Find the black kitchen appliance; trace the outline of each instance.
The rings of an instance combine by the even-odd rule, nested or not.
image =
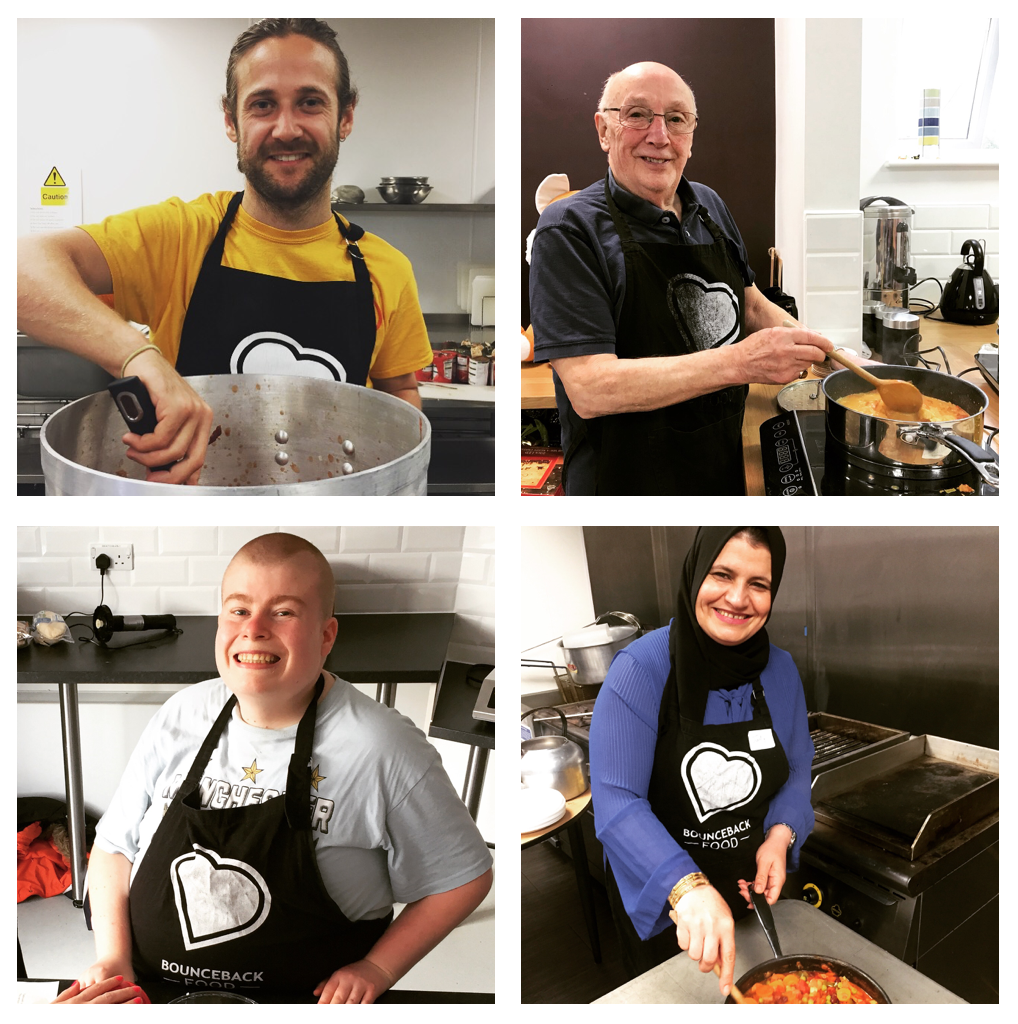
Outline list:
[[[940,303],[940,309],[945,320],[975,326],[995,323],[999,313],[999,299],[997,290],[991,277],[984,267],[984,248],[978,239],[967,239],[961,247],[962,264],[955,270],[944,288]]]
[[[910,737],[850,760],[814,763],[812,799],[817,825],[802,847],[800,871],[788,877],[782,895],[805,900],[969,1002],[998,1001],[999,919],[999,760],[998,751],[928,735]]]

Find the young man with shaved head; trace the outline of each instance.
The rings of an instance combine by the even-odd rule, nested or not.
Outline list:
[[[332,212],[331,183],[341,147],[353,130],[357,93],[334,30],[317,19],[264,19],[243,31],[229,55],[222,106],[226,138],[236,146],[238,168],[246,180],[243,192],[219,191],[188,202],[175,198],[69,230],[19,239],[18,327],[28,335],[96,362],[115,377],[138,376],[154,401],[158,425],[150,435],[125,434],[128,457],[148,468],[150,481],[197,484],[214,414],[183,377],[238,373],[308,376],[375,387],[421,408],[415,373],[433,358],[409,260],[381,239]],[[143,338],[129,321],[149,326],[150,338]],[[112,294],[113,310],[97,297]]]
[[[322,1003],[373,1002],[481,903],[491,884],[491,856],[442,767],[438,754],[411,722],[322,668],[337,636],[333,573],[323,554],[302,538],[277,532],[254,539],[239,550],[225,571],[215,653],[220,677],[189,687],[170,698],[151,720],[99,825],[88,869],[97,961],[77,980],[84,989],[120,975],[129,981],[177,982],[189,987],[230,989],[260,1002],[286,992]],[[391,914],[395,902],[407,904],[397,918]]]
[[[745,494],[741,432],[748,383],[788,383],[833,347],[826,338],[804,329],[781,327],[789,314],[766,299],[757,287],[737,225],[720,197],[707,186],[688,181],[683,172],[692,152],[698,109],[691,89],[673,69],[645,61],[609,76],[594,116],[599,143],[608,160],[607,177],[544,210],[537,228],[531,253],[530,294],[535,360],[552,362],[565,454],[564,483],[566,494]]]

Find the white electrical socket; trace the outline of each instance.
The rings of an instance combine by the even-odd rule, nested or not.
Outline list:
[[[96,565],[96,559],[100,554],[105,554],[110,558],[111,564],[107,571],[118,570],[134,570],[133,544],[122,544],[100,543],[96,542],[90,545],[89,552],[90,564],[92,571],[100,571]]]

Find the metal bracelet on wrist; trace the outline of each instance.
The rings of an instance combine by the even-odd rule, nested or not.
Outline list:
[[[794,845],[796,841],[797,835],[795,831],[791,826],[784,822],[774,823],[777,824],[782,824],[789,829],[791,836],[787,849],[790,850]],[[771,828],[776,827],[772,825]]]
[[[710,884],[709,881],[702,872],[693,872],[679,880],[671,891],[668,897],[668,902],[671,906],[673,910],[681,898],[693,889]]]

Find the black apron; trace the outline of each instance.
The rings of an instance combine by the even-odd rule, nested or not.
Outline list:
[[[317,705],[325,680],[320,675],[313,697],[299,723],[284,794],[257,805],[202,811],[200,782],[207,764],[229,722],[237,698],[232,695],[204,741],[186,777],[164,815],[129,890],[134,969],[138,979],[179,982],[189,987],[232,989],[256,999],[258,989],[300,989],[309,992],[340,967],[363,958],[385,930],[393,917],[352,923],[329,896],[319,872],[312,839],[309,795],[311,788],[310,763]]]
[[[568,477],[570,455],[585,438],[594,450],[597,494],[640,495],[745,495],[741,432],[747,385],[729,387],[658,410],[616,414],[583,420],[565,458],[564,474]],[[621,241],[625,260],[626,292],[617,328],[616,354],[620,359],[683,355],[736,342],[744,336],[744,283],[729,241],[701,206],[698,213],[713,238],[712,244],[637,243],[611,195],[607,176],[604,185],[609,211]]]
[[[752,885],[757,873],[756,852],[764,840],[763,822],[771,800],[788,779],[788,761],[773,726],[760,680],[753,683],[753,720],[749,722],[709,726],[681,717],[679,688],[669,682],[662,697],[654,762],[647,796],[652,811],[728,904],[736,922],[750,911],[737,886],[740,878]],[[607,873],[609,897],[620,938],[622,959],[631,978],[679,953],[673,926],[642,942],[626,913],[609,865]]]
[[[234,196],[204,259],[186,311],[175,368],[181,376],[240,373],[304,375],[366,385],[375,340],[376,326],[370,275],[356,242],[365,234],[362,228],[351,223],[346,229],[338,216],[334,216],[354,268],[355,281],[301,282],[222,266],[225,239],[244,195],[241,191]]]

